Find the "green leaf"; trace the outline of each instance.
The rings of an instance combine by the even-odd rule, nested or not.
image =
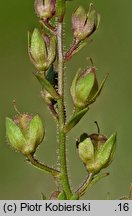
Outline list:
[[[72,200],[79,200],[79,198],[78,194],[73,194],[73,196],[69,199]]]
[[[84,109],[76,113],[75,112],[69,121],[68,121],[64,128],[64,132],[67,133],[79,122],[86,113],[87,112],[89,108],[88,107]]]
[[[59,200],[67,200],[67,199],[66,195],[64,191],[63,191],[59,194],[58,199]]]
[[[109,176],[109,173],[102,173],[104,174],[99,174],[94,176],[94,177],[88,186],[87,189],[90,189],[92,187],[99,181],[105,177]]]
[[[42,87],[43,88],[47,90],[55,100],[58,100],[59,99],[59,95],[58,94],[51,84],[44,76],[45,75],[38,72],[35,72],[34,74],[40,83]]]

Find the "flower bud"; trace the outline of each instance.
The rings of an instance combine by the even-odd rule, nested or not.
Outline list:
[[[90,67],[85,71],[81,73],[79,72],[78,71],[72,83],[71,89],[71,93],[75,107],[79,109],[83,109],[87,107],[89,105],[94,102],[100,93],[104,84],[105,80],[104,79],[100,87],[98,87],[98,84],[96,76],[96,72],[94,67]]]
[[[7,117],[6,120],[6,135],[9,142],[11,146],[12,147],[16,150],[20,152],[25,155],[34,154],[38,146],[42,141],[45,134],[45,131],[41,120],[38,114],[33,117],[30,115],[25,114],[21,114],[18,116],[13,120]]]
[[[79,6],[75,11],[72,16],[72,27],[75,39],[79,41],[81,41],[85,39],[95,32],[97,29],[99,24],[100,18],[99,14],[96,11],[93,6],[93,4],[90,4],[89,10],[87,14],[83,8],[84,7]]]
[[[56,53],[56,40],[55,36],[51,36],[51,37],[47,39],[47,37],[43,37],[39,31],[37,30],[39,29],[34,29],[34,30],[31,37],[29,47],[29,55],[31,60],[35,66],[39,71],[44,71],[48,70],[48,69],[53,62],[54,62]]]
[[[36,0],[34,6],[36,14],[42,19],[47,20],[47,19],[51,19],[55,14],[55,6],[56,0]]]
[[[111,162],[112,162],[114,153],[115,153],[116,141],[116,134],[114,134],[108,139],[103,135],[97,134],[93,134],[89,136],[88,135],[83,136],[83,139],[78,141],[78,148],[79,156],[85,165],[89,173],[97,174],[98,173],[104,168],[108,167]]]

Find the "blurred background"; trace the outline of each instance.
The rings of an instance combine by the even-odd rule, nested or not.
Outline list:
[[[76,150],[75,141],[82,132],[92,133],[98,131],[93,121],[97,121],[103,134],[110,136],[113,132],[117,131],[118,137],[116,155],[114,161],[106,171],[110,171],[110,176],[97,183],[83,198],[86,199],[107,199],[107,192],[110,192],[110,199],[118,199],[120,196],[128,194],[130,184],[132,181],[132,84],[132,29],[130,24],[132,19],[132,1],[114,0],[109,1],[103,0],[92,0],[96,8],[101,14],[101,23],[97,32],[93,37],[93,42],[75,55],[73,59],[68,62],[66,69],[66,76],[65,80],[66,92],[65,96],[66,100],[66,106],[68,110],[68,117],[71,113],[73,104],[70,95],[69,87],[79,66],[84,70],[86,66],[90,64],[86,57],[91,57],[97,69],[97,74],[100,81],[102,80],[106,73],[109,73],[109,77],[105,86],[100,96],[97,100],[91,107],[89,112],[73,130],[69,134],[67,151],[68,155],[68,162],[70,179],[73,189],[78,186],[86,175],[85,169],[79,158]],[[36,157],[43,161],[52,165],[56,164],[58,145],[56,141],[56,125],[40,96],[40,86],[38,82],[32,74],[35,70],[28,57],[27,48],[27,30],[32,31],[38,24],[38,20],[34,13],[33,5],[35,0],[12,1],[8,0],[1,2],[0,7],[1,8],[0,19],[0,112],[0,199],[40,199],[41,191],[47,196],[55,189],[55,185],[51,176],[41,172],[25,162],[25,158],[21,155],[11,150],[6,142],[5,131],[5,116],[12,117],[15,115],[12,102],[15,98],[18,109],[22,112],[26,112],[35,114],[39,113],[43,119],[46,127],[46,139],[37,151]],[[90,1],[82,0],[74,0],[67,4],[67,12],[65,20],[65,35],[66,50],[72,42],[71,19],[71,15],[77,6],[82,5],[88,10]]]

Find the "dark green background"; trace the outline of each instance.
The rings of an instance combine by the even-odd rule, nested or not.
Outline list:
[[[116,155],[113,164],[105,171],[110,171],[111,175],[95,185],[83,199],[106,199],[107,192],[110,192],[112,200],[118,198],[122,195],[127,194],[130,183],[132,180],[132,88],[132,29],[131,25],[132,19],[132,1],[128,0],[113,0],[109,1],[105,0],[95,0],[93,2],[101,15],[101,22],[99,30],[93,37],[93,42],[79,53],[67,64],[65,84],[66,86],[66,105],[68,109],[68,116],[72,111],[72,101],[70,97],[69,87],[78,67],[84,69],[89,63],[86,58],[91,56],[97,69],[97,74],[100,81],[106,73],[110,73],[108,80],[101,95],[85,117],[69,134],[68,143],[68,160],[70,176],[70,180],[72,183],[72,188],[77,187],[81,182],[86,173],[76,151],[75,144],[75,139],[84,131],[89,133],[97,131],[93,121],[97,120],[101,128],[101,132],[109,136],[116,130],[118,133],[118,138]],[[35,113],[39,113],[43,119],[47,131],[45,140],[38,150],[37,155],[42,161],[55,165],[57,156],[56,127],[54,122],[40,96],[40,88],[39,84],[32,74],[35,69],[30,62],[27,53],[27,31],[33,29],[37,24],[38,19],[35,16],[33,8],[33,0],[13,1],[8,0],[0,2],[0,97],[0,199],[40,199],[41,191],[47,195],[53,191],[55,187],[52,177],[35,169],[26,163],[23,156],[11,150],[6,142],[5,133],[5,116],[13,117],[15,114],[12,104],[13,99],[16,99],[17,105],[21,112]],[[86,0],[74,0],[68,3],[65,25],[65,30],[66,48],[68,48],[72,41],[71,22],[71,13],[80,3],[87,9],[90,2]]]

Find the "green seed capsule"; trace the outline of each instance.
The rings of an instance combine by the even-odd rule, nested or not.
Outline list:
[[[90,67],[85,71],[80,73],[79,70],[77,73],[72,83],[71,89],[71,93],[75,107],[80,110],[81,110],[87,107],[94,102],[99,95],[103,87],[106,80],[107,76],[105,78],[102,82],[99,88],[98,86],[98,82],[96,76],[96,71],[94,67]]]
[[[51,36],[50,38],[46,36],[44,38],[41,34],[38,29],[35,28],[32,34],[30,39],[29,40],[29,55],[32,62],[39,71],[44,71],[48,70],[52,63],[54,62],[56,54],[56,40],[55,36]]]
[[[71,93],[75,107],[82,109],[86,108],[90,102],[92,96],[97,92],[98,88],[98,86],[95,73],[95,69],[92,67],[91,67],[85,71],[86,72],[80,73],[78,72],[75,77],[72,84],[71,89]]]
[[[78,141],[78,150],[79,156],[85,165],[89,173],[91,173],[95,174],[99,173],[101,169],[108,167],[111,162],[112,162],[115,151],[116,143],[116,134],[114,134],[108,139],[106,139],[106,137],[102,135],[97,134],[93,134],[89,136],[85,137],[87,136],[84,134],[86,136],[82,136],[84,137],[82,140]],[[98,139],[97,141],[97,137],[98,135]],[[95,141],[94,139],[95,137]],[[101,141],[100,139],[101,137]]]
[[[29,115],[23,114],[18,116],[13,120],[7,117],[6,120],[6,135],[9,142],[12,148],[20,152],[25,155],[34,154],[35,151],[38,146],[42,141],[45,134],[45,131],[41,120],[38,114],[33,117]]]
[[[78,41],[81,41],[88,37],[92,34],[97,30],[99,24],[100,18],[99,14],[97,13],[93,6],[93,4],[90,4],[89,10],[87,14],[86,13],[82,6],[79,6],[75,11],[72,16],[72,27],[75,39]]]

